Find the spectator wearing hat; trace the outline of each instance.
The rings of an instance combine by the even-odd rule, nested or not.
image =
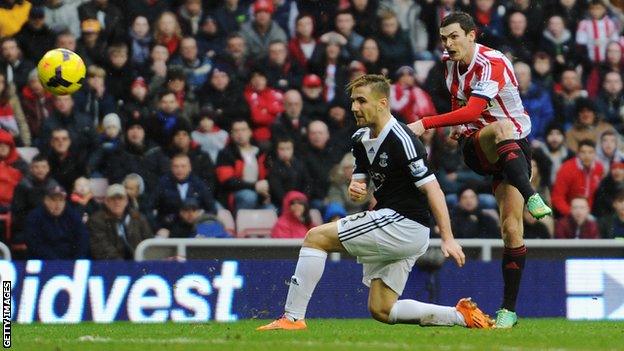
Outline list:
[[[27,83],[22,90],[20,95],[21,97],[20,101],[31,136],[31,144],[38,145],[38,139],[41,135],[41,131],[43,123],[52,114],[54,109],[53,104],[52,94],[44,89],[39,79],[37,70],[33,69],[29,74]]]
[[[226,45],[226,33],[221,30],[214,16],[207,14],[203,16],[203,17],[200,23],[200,29],[196,36],[200,56],[204,56],[211,59],[215,58],[218,54],[222,54]]]
[[[187,76],[182,66],[170,66],[167,70],[167,74],[163,81],[160,77],[154,77],[150,84],[150,91],[157,91],[159,92],[168,91],[174,94],[177,105],[178,116],[190,123],[192,119],[199,111],[199,103],[196,95],[187,81]]]
[[[124,104],[120,108],[120,115],[125,125],[129,120],[142,120],[148,117],[151,113],[152,107],[148,98],[148,87],[147,83],[143,77],[139,76],[133,80],[130,86],[130,95],[124,100]]]
[[[105,115],[115,112],[116,108],[115,99],[110,93],[106,83],[107,75],[106,71],[102,68],[95,65],[88,66],[86,77],[86,83],[73,97],[77,110],[88,116],[92,122],[93,128],[97,129]]]
[[[97,0],[84,3],[78,7],[78,14],[81,21],[88,19],[96,19],[101,23],[103,37],[109,42],[114,42],[124,38],[125,33],[124,28],[124,15],[120,8],[108,0]]]
[[[187,36],[191,36],[195,37],[199,33],[202,19],[204,13],[201,0],[184,0],[178,11],[178,16],[180,23],[180,25],[183,35]]]
[[[24,239],[28,248],[27,259],[56,260],[67,260],[84,259],[89,257],[89,233],[79,214],[66,203],[67,194],[64,188],[58,185],[52,185],[47,188],[42,203],[28,214],[25,224],[24,233]]]
[[[397,16],[394,12],[387,10],[380,13],[380,31],[376,38],[378,42],[380,50],[383,53],[382,58],[384,63],[390,72],[395,72],[399,67],[413,64],[414,56],[409,38],[400,26]]]
[[[82,176],[86,175],[86,160],[88,153],[86,150],[75,147],[72,147],[73,141],[70,132],[65,128],[59,127],[52,130],[49,143],[50,147],[47,156],[50,166],[50,176],[59,182],[58,183],[66,189],[71,189],[76,179]]]
[[[197,41],[194,37],[186,36],[181,41],[179,51],[179,55],[175,57],[171,60],[171,65],[176,65],[181,67],[186,75],[186,81],[191,91],[197,91],[206,81],[209,73],[213,66],[211,59],[205,56],[200,56]]]
[[[156,191],[158,182],[160,177],[169,171],[169,160],[158,144],[151,140],[146,138],[146,130],[142,119],[128,119],[125,129],[125,152],[129,158],[128,162],[133,173],[136,173],[142,177],[145,184],[145,192],[148,198],[153,198]]]
[[[82,219],[83,223],[87,223],[88,218],[94,213],[100,209],[100,204],[95,199],[93,192],[91,191],[90,182],[86,177],[79,177],[73,184],[72,192],[69,199],[72,206],[78,213]]]
[[[597,142],[602,133],[608,130],[614,130],[614,128],[608,123],[602,120],[602,119],[597,113],[597,108],[593,101],[583,98],[576,101],[576,108],[577,114],[574,125],[566,133],[566,140],[568,148],[577,153],[579,141],[587,139]]]
[[[78,13],[78,7],[83,3],[79,1],[49,0],[45,1],[45,22],[54,32],[60,32],[64,30],[68,30],[76,37],[80,37],[81,33],[81,22]]]
[[[315,74],[308,74],[303,78],[301,93],[302,91],[303,107],[302,114],[308,117],[309,120],[326,120],[329,108],[328,103],[324,100],[323,91],[323,86],[321,78]]]
[[[101,33],[101,23],[96,19],[86,19],[80,23],[81,33],[77,43],[77,50],[87,57],[87,60],[96,64],[102,67],[105,67],[107,55],[106,48],[107,50],[107,44]]]
[[[118,115],[114,113],[110,113],[105,116],[102,124],[103,132],[100,136],[100,141],[99,146],[94,152],[89,155],[87,166],[87,172],[92,177],[103,177],[108,179],[109,184],[121,182],[126,175],[132,171],[132,167],[129,155],[125,152],[123,144],[123,137],[121,125],[121,120]]]
[[[173,135],[167,150],[167,154],[171,157],[179,154],[183,154],[188,156],[191,162],[191,166],[194,174],[200,178],[213,194],[215,190],[215,167],[209,155],[202,150],[199,144],[195,143],[191,138],[191,131],[190,126],[181,126],[173,131]]]
[[[592,211],[593,215],[598,218],[613,214],[614,209],[612,205],[617,194],[624,190],[624,163],[620,161],[621,162],[615,162],[611,165],[610,170],[607,174],[607,176],[601,180],[595,193]]]
[[[283,93],[268,86],[266,73],[258,67],[250,75],[249,82],[244,91],[245,98],[250,110],[250,114],[253,132],[253,137],[255,141],[266,146],[270,142],[271,136],[271,132],[270,128],[279,114],[283,111]]]
[[[35,66],[33,62],[23,57],[23,53],[18,44],[18,41],[12,37],[10,38],[5,38],[0,40],[0,74],[5,75],[7,87],[12,83],[13,83],[19,92],[27,82],[28,75]]]
[[[155,206],[158,210],[158,222],[159,228],[168,228],[173,222],[183,202],[187,199],[194,198],[198,203],[202,209],[209,213],[216,213],[215,203],[212,191],[204,182],[201,178],[192,173],[192,165],[189,156],[185,154],[177,154],[171,160],[171,171],[164,175],[159,182],[157,197]]]
[[[105,68],[107,73],[106,84],[107,91],[112,95],[116,102],[122,101],[128,99],[130,87],[133,81],[134,72],[129,60],[129,52],[128,45],[122,42],[110,44],[107,49],[107,55]]]
[[[241,25],[240,32],[246,41],[250,56],[256,58],[264,58],[268,53],[268,47],[271,42],[276,41],[287,42],[288,38],[285,32],[276,22],[272,20],[272,15],[274,11],[274,5],[272,0],[256,0],[252,6],[253,12],[253,20]]]
[[[391,110],[406,123],[412,123],[426,116],[436,115],[437,112],[431,98],[428,93],[418,86],[416,82],[414,69],[409,66],[403,66],[397,70],[395,83],[391,85],[390,104]]]
[[[624,191],[620,190],[614,195],[611,203],[612,207],[610,214],[606,214],[602,216],[598,217],[598,223],[600,235],[603,239],[611,239],[616,238],[620,239],[624,238]]]
[[[250,111],[242,90],[237,81],[232,79],[229,69],[225,65],[217,64],[210,73],[204,86],[199,93],[199,101],[202,107],[214,113],[214,120],[217,126],[223,129],[229,130],[231,121],[242,118],[249,119]]]
[[[455,236],[459,238],[498,238],[500,234],[500,229],[496,220],[479,208],[479,199],[475,189],[465,186],[460,189],[458,193],[458,202],[456,207],[452,210],[451,221],[451,225]]]
[[[268,82],[268,85],[281,91],[285,91],[291,88],[299,88],[304,74],[303,70],[296,61],[292,60],[289,56],[286,42],[276,42],[269,43],[267,58],[260,63],[260,67],[262,67],[266,70]]]
[[[91,216],[87,224],[91,235],[90,242],[91,252],[93,259],[105,259],[109,260],[114,259],[133,259],[135,250],[139,243],[154,236],[146,218],[138,211],[128,207],[128,198],[124,187],[119,184],[112,184],[107,188],[106,195],[104,202],[104,208]]]
[[[14,139],[10,133],[0,128],[0,212],[6,212],[10,207],[12,201],[14,190],[22,178],[27,172],[28,168],[27,164],[21,159],[16,149]]]
[[[565,216],[570,213],[570,205],[573,198],[580,196],[584,197],[588,201],[590,209],[592,207],[595,193],[604,174],[603,166],[596,159],[595,142],[592,140],[582,140],[579,144],[577,156],[564,162],[558,172],[552,190],[552,203],[559,214]]]
[[[248,12],[246,7],[237,0],[225,0],[221,6],[214,11],[214,14],[217,25],[224,33],[231,33],[238,32],[242,24],[248,21]]]
[[[47,51],[54,48],[55,34],[45,22],[45,12],[42,6],[33,6],[30,11],[27,22],[15,36],[17,40],[25,58],[33,62],[38,62]]]
[[[175,93],[169,90],[163,90],[157,94],[158,110],[146,121],[146,129],[148,137],[162,147],[166,147],[170,141],[175,128],[180,125],[186,125],[190,123],[185,119],[180,117],[179,103]]]
[[[198,119],[197,128],[191,132],[191,136],[194,143],[197,143],[203,152],[209,155],[213,165],[216,164],[218,153],[225,147],[229,140],[229,134],[215,123],[215,112],[208,109],[202,109]]]
[[[153,42],[153,38],[150,34],[150,25],[148,22],[146,17],[142,16],[136,16],[131,22],[130,28],[128,32],[128,36],[127,41],[130,48],[130,64],[135,69],[139,69],[142,65],[147,64],[150,56],[150,46]]]
[[[546,127],[554,120],[554,109],[552,103],[550,94],[546,89],[532,81],[531,69],[529,65],[523,62],[518,62],[514,65],[514,69],[518,83],[519,92],[524,106],[527,113],[531,119],[531,132],[529,136],[530,140],[538,139],[544,141]]]
[[[582,196],[577,196],[572,199],[570,205],[570,213],[559,219],[555,225],[555,239],[599,239],[600,237],[599,229],[597,221],[591,217],[590,210],[590,205],[588,199]]]
[[[307,69],[308,65],[307,64],[309,59],[311,58],[317,44],[317,40],[314,36],[314,19],[310,14],[303,13],[299,14],[295,22],[295,32],[288,43],[288,48],[290,56],[299,63],[302,68]]]
[[[284,197],[282,203],[282,209],[281,214],[276,223],[272,229],[271,234],[271,238],[304,238],[306,234],[313,226],[309,212],[310,206],[306,195],[298,191],[289,191]]]
[[[292,140],[294,144],[296,155],[302,152],[306,137],[306,129],[309,122],[308,117],[303,114],[303,102],[301,94],[298,90],[292,89],[285,92],[284,97],[284,110],[275,121],[271,127],[271,133],[272,141],[274,145],[278,139],[288,138]]]

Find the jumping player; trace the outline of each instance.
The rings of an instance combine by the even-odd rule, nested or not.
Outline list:
[[[366,197],[368,180],[372,180],[375,187],[374,195],[377,201],[375,209],[348,216],[336,222],[321,225],[310,230],[305,238],[294,274],[291,279],[283,316],[258,330],[297,330],[306,328],[305,315],[309,300],[323,272],[328,252],[346,252],[358,258],[363,265],[363,283],[370,287],[368,308],[373,318],[381,322],[390,324],[401,323],[428,325],[460,325],[472,328],[491,328],[494,322],[469,299],[461,299],[455,307],[438,306],[411,300],[398,300],[404,289],[409,273],[417,258],[424,254],[429,244],[429,220],[431,211],[439,227],[442,240],[441,248],[445,256],[452,256],[460,267],[465,263],[465,257],[459,244],[454,240],[444,196],[435,177],[429,167],[424,146],[410,130],[391,115],[389,109],[390,84],[385,77],[378,75],[363,75],[350,83],[348,88],[357,125],[360,129],[353,135],[355,167],[348,193],[352,199],[361,201]]]
[[[515,307],[527,251],[523,239],[523,209],[525,202],[531,215],[538,219],[548,215],[552,215],[552,211],[530,184],[531,155],[529,143],[526,138],[531,128],[531,121],[522,104],[518,90],[518,85],[511,63],[502,53],[476,43],[476,26],[469,14],[457,11],[445,17],[440,26],[440,36],[445,49],[443,59],[446,63],[446,82],[452,98],[452,112],[435,116],[426,117],[408,126],[417,135],[422,135],[426,129],[453,126],[453,133],[462,144],[465,163],[478,174],[493,176],[493,191],[497,201],[501,218],[502,237],[505,244],[502,265],[504,284],[504,296],[501,308],[497,313],[496,328],[510,328],[518,322]]]

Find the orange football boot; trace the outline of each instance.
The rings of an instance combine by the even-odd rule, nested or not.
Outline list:
[[[306,322],[302,319],[295,321],[290,320],[284,316],[266,325],[256,328],[257,331],[278,330],[303,330],[307,328]]]
[[[495,322],[490,316],[486,314],[478,308],[476,303],[471,300],[471,298],[463,298],[459,300],[456,306],[457,311],[461,313],[464,318],[467,328],[473,328],[488,329],[493,328]]]

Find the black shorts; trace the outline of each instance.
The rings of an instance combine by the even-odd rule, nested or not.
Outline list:
[[[460,140],[465,164],[473,171],[481,175],[487,176],[489,175],[493,176],[493,190],[505,179],[505,176],[502,169],[498,163],[493,164],[489,162],[478,141],[480,130]],[[516,141],[522,152],[526,161],[529,179],[531,175],[531,149],[527,138],[517,139]]]

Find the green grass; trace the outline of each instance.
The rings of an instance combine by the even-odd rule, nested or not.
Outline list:
[[[311,319],[308,323],[308,330],[295,332],[257,332],[253,329],[266,321],[250,320],[227,324],[210,323],[202,324],[134,324],[123,322],[108,324],[85,323],[74,325],[44,325],[40,324],[24,325],[12,324],[12,349],[33,351],[98,350],[165,350],[169,351],[180,350],[271,350],[423,350],[581,350],[624,350],[624,322],[572,322],[561,319],[521,319],[519,325],[511,330],[471,330],[459,327],[422,327],[410,325],[389,326],[369,320],[357,320]]]

